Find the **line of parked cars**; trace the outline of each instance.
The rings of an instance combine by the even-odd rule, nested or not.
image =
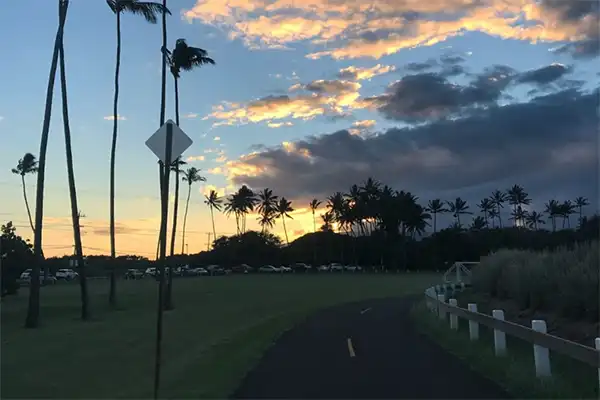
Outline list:
[[[50,274],[46,275],[45,276],[44,271],[40,271],[40,277],[39,275],[40,284],[44,285],[53,284],[59,281],[71,281],[77,279],[79,275],[77,272],[72,269],[58,269],[54,275]],[[31,277],[32,269],[27,269],[22,272],[18,280],[20,284],[28,285],[31,281]]]

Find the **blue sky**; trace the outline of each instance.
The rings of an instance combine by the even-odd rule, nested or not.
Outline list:
[[[564,45],[589,39],[590,26],[597,22],[597,10],[587,10],[578,20],[564,18],[563,9],[519,0],[509,10],[505,3],[489,0],[489,7],[498,7],[492,19],[487,8],[464,8],[468,1],[445,0],[429,6],[418,2],[339,1],[335,9],[324,0],[306,1],[316,11],[312,14],[300,8],[290,9],[285,1],[239,0],[169,0],[169,48],[177,38],[185,38],[190,45],[205,48],[218,64],[182,74],[180,86],[181,127],[195,142],[184,156],[206,158],[189,164],[205,170],[209,185],[228,192],[240,183],[251,182],[256,187],[277,182],[259,178],[271,176],[265,168],[248,175],[248,168],[256,169],[260,162],[277,160],[269,155],[284,142],[296,143],[312,135],[324,135],[351,128],[358,121],[370,121],[368,131],[352,132],[366,140],[391,128],[417,126],[414,119],[392,117],[384,112],[380,99],[370,105],[359,101],[383,95],[391,83],[421,72],[408,71],[405,66],[447,56],[461,56],[463,73],[448,77],[449,84],[466,85],[494,64],[513,68],[516,75],[558,63],[572,69],[563,79],[585,81],[578,89],[586,92],[598,86],[597,59],[576,57],[568,51],[550,51]],[[87,234],[91,249],[107,249],[108,238],[100,232],[108,217],[108,182],[110,141],[112,130],[112,105],[115,50],[115,18],[103,1],[72,0],[66,25],[65,42],[71,122],[77,183],[82,209],[95,230]],[[8,172],[25,152],[38,153],[46,87],[57,18],[57,1],[20,0],[4,3],[0,19],[3,36],[17,38],[4,43],[4,54],[10,54],[12,62],[0,63],[3,95],[0,99],[0,136],[9,138],[0,148],[0,186],[10,194],[3,201],[0,217],[26,227],[26,217],[17,177]],[[156,159],[143,143],[159,126],[161,24],[151,25],[139,17],[127,15],[122,19],[122,52],[120,116],[117,162],[118,218],[126,229],[150,236],[157,225],[158,209]],[[70,247],[63,136],[59,85],[55,86],[47,169],[46,215],[50,218],[48,246]],[[287,107],[296,107],[298,97],[310,98],[310,91],[288,91],[293,84],[306,85],[318,80],[341,81],[337,74],[343,67],[372,68],[378,65],[391,71],[362,80],[348,80],[361,85],[355,92],[319,92],[321,101],[305,105],[304,112],[320,109],[314,118],[294,117],[281,108],[281,104],[271,105],[271,118],[266,117],[263,109],[254,109],[254,123],[244,118],[231,119],[231,109],[246,116],[252,101],[269,96],[289,95]],[[201,193],[194,192],[192,224],[199,238],[210,230],[207,211],[201,204]],[[407,28],[401,33],[379,28],[412,10],[419,13],[419,25],[406,24]],[[511,15],[524,4],[531,6],[521,17],[545,29],[514,30],[519,19],[505,21],[500,15]],[[285,189],[283,193],[301,204],[307,198],[324,194],[308,185],[295,191]],[[526,93],[535,86],[521,83],[506,91],[512,95],[511,103],[525,103],[532,98]],[[333,119],[321,113],[340,102],[343,95],[358,96],[341,105],[343,117]],[[148,252],[148,243],[137,244],[134,236],[123,235],[124,249]],[[168,77],[167,117],[174,119],[172,79]],[[336,51],[352,56],[350,49],[365,46],[360,58],[336,58]],[[313,223],[300,216],[293,231],[307,231]],[[356,7],[364,2],[373,5],[368,17],[361,17]],[[416,37],[439,42],[429,46],[424,39],[410,47],[405,42]],[[223,233],[232,232],[234,225],[220,218]],[[281,168],[277,169],[280,179],[295,179],[291,174]],[[381,45],[392,53],[379,58]],[[318,58],[306,56],[325,51],[333,51]],[[243,159],[239,158],[257,149],[260,154]],[[561,90],[545,87],[538,94]],[[29,192],[33,197],[34,179],[30,179]],[[333,180],[330,191],[341,190]],[[434,193],[435,184],[422,192]],[[417,122],[431,125],[431,118]],[[438,17],[443,11],[449,12],[444,19]],[[224,105],[221,114],[215,107]]]

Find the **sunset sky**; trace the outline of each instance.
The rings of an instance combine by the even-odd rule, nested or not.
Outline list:
[[[187,236],[190,253],[206,249],[211,224],[202,194],[213,188],[226,196],[244,182],[256,190],[267,187],[292,200],[294,219],[286,222],[291,238],[313,230],[312,217],[306,207],[312,197],[323,199],[371,176],[398,189],[410,190],[422,199],[464,197],[472,206],[494,189],[520,184],[528,191],[537,210],[549,199],[567,200],[582,195],[592,200],[588,212],[598,209],[598,167],[599,7],[596,1],[510,0],[169,0],[169,48],[180,38],[207,50],[218,64],[183,73],[180,82],[181,127],[195,142],[183,155],[190,165],[201,169],[208,182],[192,187]],[[104,1],[72,0],[66,25],[65,46],[76,179],[83,220],[85,254],[108,254],[108,183],[116,35],[114,16]],[[139,16],[125,15],[122,20],[122,46],[120,118],[117,158],[117,252],[154,257],[159,221],[159,207],[156,156],[143,144],[159,125],[161,25],[149,25]],[[46,88],[57,21],[57,1],[21,0],[3,2],[0,17],[3,45],[4,62],[0,63],[0,182],[2,223],[13,220],[22,236],[31,237],[18,176],[9,172],[26,151],[38,155]],[[59,86],[56,86],[48,152],[43,239],[45,255],[72,253],[72,240]],[[235,220],[216,215],[217,234],[235,233]],[[172,76],[168,77],[167,117],[174,119]],[[35,176],[27,176],[29,199],[34,208]],[[188,187],[181,185],[181,217]],[[257,229],[256,216],[248,216],[248,229]],[[283,234],[280,221],[273,231]]]

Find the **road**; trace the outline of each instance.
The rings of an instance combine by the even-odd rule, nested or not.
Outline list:
[[[413,298],[374,300],[348,304],[320,311],[299,326],[283,334],[277,342],[267,351],[255,369],[249,372],[232,398],[329,399],[351,398],[356,399],[443,398],[447,399],[508,398],[507,394],[494,383],[478,375],[460,360],[445,351],[429,339],[416,331],[412,324],[409,314]]]

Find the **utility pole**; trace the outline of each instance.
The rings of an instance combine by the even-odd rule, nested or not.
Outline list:
[[[189,244],[186,243],[185,248],[186,246],[186,255],[189,254]]]
[[[211,234],[209,231],[207,234],[207,251],[210,251],[210,242]]]

